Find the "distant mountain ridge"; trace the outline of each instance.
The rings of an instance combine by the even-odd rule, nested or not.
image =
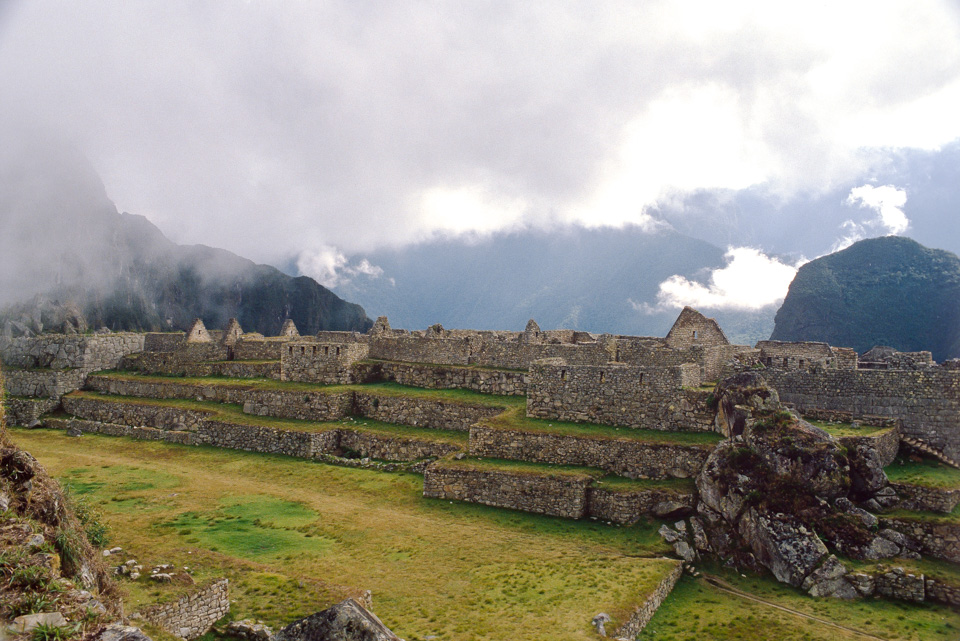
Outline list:
[[[860,241],[846,249],[814,260],[800,268],[776,317],[771,340],[822,341],[838,346],[851,347],[862,353],[877,345],[890,346],[902,351],[930,350],[937,361],[960,357],[960,257],[948,251],[927,248],[908,238],[891,236]]]
[[[291,277],[270,266],[259,265],[230,252],[201,245],[183,246],[175,244],[143,216],[120,213],[107,197],[101,181],[84,157],[57,146],[39,147],[17,156],[0,157],[0,217],[4,224],[0,240],[0,303],[7,305],[6,318],[34,325],[34,330],[42,324],[36,295],[59,304],[75,303],[92,329],[103,326],[115,330],[184,330],[196,316],[202,318],[209,328],[222,328],[230,317],[236,317],[245,330],[276,336],[286,318],[292,319],[304,335],[323,330],[366,330],[373,325],[361,306],[344,301],[309,277]]]
[[[363,305],[373,315],[387,315],[393,327],[419,330],[438,322],[448,328],[522,330],[532,317],[545,329],[567,328],[600,333],[664,336],[674,321],[680,308],[658,309],[656,303],[660,283],[675,274],[703,280],[712,269],[724,266],[724,249],[670,230],[651,232],[634,226],[620,229],[571,227],[557,230],[529,230],[495,233],[482,239],[441,239],[397,250],[382,250],[350,257],[355,263],[366,260],[384,270],[381,276],[360,275],[333,288],[338,294]],[[757,313],[701,310],[718,319],[732,341],[751,344],[770,335],[774,308]]]

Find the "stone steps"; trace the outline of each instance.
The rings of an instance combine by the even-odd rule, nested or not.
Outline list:
[[[960,469],[960,463],[952,459],[939,450],[920,440],[909,436],[901,436],[901,441],[913,448],[955,469]]]
[[[420,430],[403,426],[365,425],[362,420],[347,419],[339,422],[275,421],[273,425],[253,416],[246,416],[232,408],[213,403],[120,398],[80,392],[64,397],[63,408],[69,415],[90,423],[87,427],[89,431],[192,444],[200,444],[316,459],[320,455],[338,455],[349,452],[361,457],[395,461],[409,461],[439,457],[461,452],[466,448],[466,441],[461,434],[436,430]],[[57,427],[68,428],[66,424],[52,423]],[[170,432],[169,438],[155,432]]]
[[[683,480],[661,481],[630,480],[610,477],[602,470],[595,469],[518,463],[514,461],[468,458],[460,460],[443,459],[430,464],[424,472],[424,497],[461,501],[573,519],[593,518],[623,524],[631,524],[643,517],[673,518],[691,511],[695,492],[692,482]]]

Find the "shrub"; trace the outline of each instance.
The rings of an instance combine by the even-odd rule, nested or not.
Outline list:
[[[40,624],[31,632],[31,637],[32,641],[65,641],[76,635],[80,632],[80,625],[76,624],[72,626],[57,626],[50,624]]]

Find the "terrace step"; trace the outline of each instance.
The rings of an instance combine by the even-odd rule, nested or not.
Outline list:
[[[689,513],[693,508],[694,488],[692,481],[639,481],[606,477],[603,470],[518,463],[514,461],[464,458],[460,460],[444,459],[431,464],[424,470],[424,497],[462,501],[574,519],[593,518],[630,525],[645,516],[674,517]]]
[[[235,406],[199,402],[113,397],[80,392],[63,398],[65,412],[84,421],[109,426],[94,430],[88,425],[89,430],[112,434],[279,454],[305,458],[318,458],[322,455],[340,455],[347,451],[359,456],[383,460],[410,461],[443,456],[463,451],[467,445],[463,434],[390,425],[348,417],[338,422],[317,422],[267,419],[245,415]],[[64,424],[55,422],[51,425],[65,428]],[[165,431],[170,437],[156,433]]]
[[[682,435],[672,436],[668,433],[626,428],[618,430],[597,426],[596,430],[588,426],[552,425],[545,421],[517,420],[515,426],[496,418],[473,425],[470,430],[470,455],[474,456],[559,465],[573,465],[597,468],[619,476],[636,479],[692,478],[699,472],[720,436],[712,442],[698,435],[685,441]]]
[[[392,384],[326,386],[321,385],[259,379],[212,379],[101,374],[89,376],[86,389],[117,395],[164,399],[191,399],[243,405],[245,413],[279,418],[318,421],[339,420],[350,415],[359,415],[373,420],[433,429],[467,431],[473,423],[496,415],[523,402],[519,397],[493,397],[470,392],[408,388]]]
[[[952,459],[939,450],[921,440],[908,436],[901,436],[901,441],[906,444],[915,449],[934,458],[947,465],[956,469],[960,469],[960,463]]]

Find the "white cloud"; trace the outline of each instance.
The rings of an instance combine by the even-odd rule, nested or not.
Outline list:
[[[351,264],[348,259],[338,248],[327,245],[321,245],[309,250],[302,251],[297,258],[296,264],[300,273],[309,276],[326,287],[331,288],[348,283],[354,278],[360,275],[364,275],[374,279],[383,276],[383,269],[370,263],[367,259],[362,259],[359,263]]]
[[[875,218],[859,222],[848,220],[842,223],[843,236],[831,247],[831,252],[839,251],[862,239],[878,234],[887,235],[902,235],[909,227],[909,220],[902,209],[907,199],[906,191],[892,185],[874,186],[866,184],[859,187],[853,188],[845,201],[845,205],[871,209],[876,214]]]
[[[804,261],[791,265],[769,256],[758,249],[747,247],[729,247],[725,255],[726,265],[711,272],[706,284],[691,280],[679,275],[672,276],[660,284],[655,308],[633,305],[639,310],[649,311],[683,307],[687,305],[704,309],[727,309],[756,310],[781,303],[798,269]]]
[[[273,261],[303,252],[303,239],[320,237],[349,253],[411,243],[439,233],[485,232],[521,224],[650,225],[647,207],[699,188],[735,189],[762,183],[778,194],[826,190],[864,175],[894,146],[932,148],[960,137],[960,28],[953,0],[788,3],[750,0],[684,2],[398,3],[389,6],[336,0],[321,3],[205,2],[122,3],[88,0],[74,3],[15,2],[0,21],[0,109],[26,113],[61,127],[87,150],[121,210],[146,214],[176,241],[220,245],[258,260]]]

